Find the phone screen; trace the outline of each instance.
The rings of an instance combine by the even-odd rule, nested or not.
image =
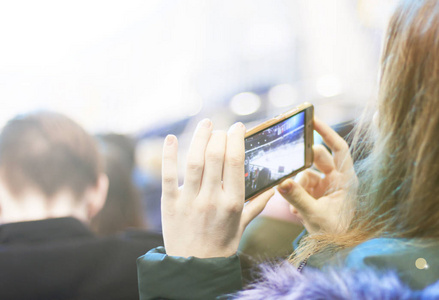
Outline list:
[[[305,111],[303,111],[250,136],[245,139],[245,199],[249,198],[266,188],[281,178],[287,176],[297,170],[305,166]]]

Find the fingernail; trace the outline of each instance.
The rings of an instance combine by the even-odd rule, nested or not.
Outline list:
[[[278,190],[282,193],[284,194],[289,192],[290,191],[292,187],[292,183],[288,180],[283,182],[278,186]]]
[[[205,119],[200,122],[200,126],[208,128],[211,126],[212,122],[208,119]]]
[[[238,122],[234,124],[230,127],[230,130],[233,130],[237,128],[245,128],[244,124],[240,122]]]
[[[168,146],[173,144],[175,139],[175,136],[173,135],[168,135],[166,138],[165,142]]]

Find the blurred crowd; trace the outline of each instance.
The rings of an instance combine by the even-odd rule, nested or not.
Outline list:
[[[45,6],[28,3],[26,11],[17,3],[0,9],[0,23],[16,29],[11,35],[0,35],[6,41],[0,52],[0,98],[4,99],[0,115],[0,195],[0,299],[138,299],[136,259],[150,249],[163,245],[161,213],[161,175],[163,140],[169,134],[177,135],[180,144],[179,165],[184,166],[193,130],[202,118],[210,118],[217,129],[225,129],[235,122],[243,122],[248,129],[305,101],[312,102],[318,115],[350,143],[349,135],[366,100],[374,99],[379,39],[382,35],[382,19],[388,18],[385,12],[369,12],[377,1],[357,1],[355,5],[345,0],[296,2],[280,1],[276,6],[270,1],[215,1],[200,5],[195,1],[137,1],[124,5],[104,2],[100,4],[79,3],[73,7],[51,3],[57,15],[45,10]],[[293,252],[293,243],[304,226],[277,192],[261,214],[252,221],[244,232],[239,249],[244,280],[253,280],[255,266],[261,262],[285,259]],[[254,186],[258,185],[255,178],[269,177],[268,170],[256,169],[249,171]],[[120,13],[130,16],[113,26]],[[82,23],[72,30],[69,26],[80,19]],[[16,49],[33,49],[26,56]],[[383,1],[380,7],[389,7],[392,1]],[[97,14],[103,27],[95,26]],[[323,143],[317,133],[314,142]],[[107,37],[101,33],[106,27],[109,33]],[[378,21],[368,15],[378,15]],[[184,174],[179,174],[180,185]]]

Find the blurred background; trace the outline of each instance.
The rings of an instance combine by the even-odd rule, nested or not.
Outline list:
[[[138,169],[143,175],[136,176],[139,187],[149,183],[155,186],[160,167],[160,151],[163,138],[168,132],[179,136],[183,153],[196,122],[207,117],[213,120],[215,128],[224,129],[237,121],[242,121],[249,127],[306,101],[313,103],[320,118],[332,125],[357,118],[368,101],[375,100],[380,51],[383,35],[394,0],[208,0],[133,0],[21,1],[0,1],[0,128],[9,119],[18,113],[39,109],[49,109],[67,114],[92,133],[116,133],[128,135],[135,140]]]

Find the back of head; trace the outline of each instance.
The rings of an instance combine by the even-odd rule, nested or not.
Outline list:
[[[383,232],[394,232],[397,236],[414,237],[439,237],[439,145],[437,138],[439,127],[439,2],[435,0],[426,0],[418,1],[402,0],[398,6],[390,21],[382,57],[379,101],[378,105],[379,121],[375,146],[370,160],[367,184],[361,195],[366,198],[364,202],[369,208],[369,214],[380,217],[374,220],[373,224],[384,225]]]
[[[368,133],[373,145],[370,155],[358,163],[356,168],[359,179],[359,185],[353,184],[352,194],[345,208],[348,214],[353,210],[354,214],[348,231],[343,234],[323,234],[315,238],[304,239],[293,262],[298,263],[310,252],[354,246],[371,238],[384,236],[416,239],[439,238],[439,144],[436,137],[439,131],[439,2],[435,0],[401,0],[398,5],[389,23],[382,55],[378,105],[379,118],[376,128],[366,125],[359,128],[354,143],[363,144],[358,149],[354,149],[356,156],[363,156],[361,151],[370,151],[367,137],[361,135]]]
[[[109,180],[109,187],[107,197],[103,208],[91,220],[90,226],[97,234],[106,235],[121,232],[129,228],[144,228],[142,210],[142,206],[139,192],[135,186],[132,177],[132,169],[131,164],[127,162],[124,150],[114,144],[103,136],[99,136],[100,143],[102,146],[102,153],[105,160],[105,172]],[[111,137],[116,135],[110,134]]]
[[[135,139],[128,135],[113,133],[109,133],[107,134],[102,134],[97,136],[98,140],[105,146],[114,148],[115,150],[119,152],[119,160],[132,172],[136,165],[135,154],[136,144]]]
[[[51,112],[37,112],[18,116],[8,122],[1,132],[0,139],[0,176],[5,186],[13,196],[18,197],[30,191],[38,191],[47,199],[54,197],[58,192],[65,191],[71,192],[75,199],[79,199],[88,187],[96,184],[101,170],[101,163],[96,144],[90,135],[85,132],[79,125],[64,115]]]

